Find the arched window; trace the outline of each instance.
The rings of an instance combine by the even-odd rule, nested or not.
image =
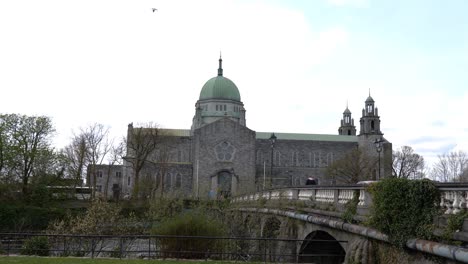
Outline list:
[[[275,161],[274,165],[276,166],[280,166],[281,164],[281,155],[280,151],[275,151]]]
[[[259,151],[258,149],[257,154],[257,162],[255,162],[259,165],[262,165],[263,163],[263,154],[260,149]]]
[[[177,173],[175,181],[175,188],[177,188],[177,189],[181,188],[182,182],[182,175],[179,173]]]
[[[348,135],[351,135],[351,130],[348,130]]]
[[[172,175],[171,173],[167,173],[164,180],[165,186],[164,190],[165,189],[166,190],[170,190],[172,187]]]
[[[371,122],[371,130],[375,130],[374,121],[373,119]]]

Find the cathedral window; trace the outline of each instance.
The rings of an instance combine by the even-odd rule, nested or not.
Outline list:
[[[233,159],[235,152],[235,147],[231,145],[231,143],[224,141],[216,146],[215,148],[215,152],[216,156],[219,161],[230,161]]]
[[[334,160],[334,156],[333,153],[328,153],[327,156],[327,164],[328,166],[332,164]]]
[[[261,151],[259,149],[257,152],[257,164],[259,165],[263,164],[263,156]]]
[[[314,167],[320,167],[320,152],[315,152],[314,155]]]
[[[177,159],[178,162],[182,162],[183,158],[182,160],[182,151],[179,150],[178,152]]]
[[[117,178],[121,178],[122,174],[120,171],[118,171],[115,173],[116,177]]]
[[[281,166],[281,155],[280,151],[275,151],[275,158],[274,162],[275,161],[274,165],[277,166]]]
[[[172,187],[172,175],[171,173],[167,173],[164,180],[165,185],[165,189],[168,190],[170,190]]]
[[[180,188],[181,187],[182,177],[182,176],[179,172],[176,176],[175,182],[175,186],[176,188]]]
[[[374,121],[372,120],[370,124],[371,126],[371,130],[372,130],[376,129],[374,127]]]

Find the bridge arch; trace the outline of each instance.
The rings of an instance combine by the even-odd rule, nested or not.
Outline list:
[[[321,230],[317,230],[308,234],[305,238],[300,247],[298,261],[301,263],[343,263],[345,260],[345,249],[341,246],[340,242],[336,240],[333,236],[326,232]]]

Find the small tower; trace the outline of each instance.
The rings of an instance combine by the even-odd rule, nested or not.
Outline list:
[[[375,103],[369,92],[369,96],[366,100],[365,103],[365,107],[362,111],[362,116],[360,120],[360,135],[383,135],[381,131],[380,130],[380,118],[378,114],[378,110],[375,106]]]
[[[354,118],[353,120],[351,116],[351,112],[348,108],[348,105],[343,113],[343,118],[341,121],[341,126],[340,126],[338,131],[339,133],[339,135],[346,135],[355,136],[356,134],[356,129],[354,125]]]

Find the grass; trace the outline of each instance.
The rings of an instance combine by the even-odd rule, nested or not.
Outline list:
[[[166,264],[189,263],[194,264],[203,263],[208,264],[226,263],[228,262],[216,261],[191,261],[161,260],[142,260],[134,259],[130,260],[126,259],[109,259],[99,258],[92,259],[88,258],[60,257],[38,257],[30,256],[32,257],[20,256],[0,256],[0,264],[65,264],[109,264],[113,263],[120,264],[138,264],[151,263]]]

